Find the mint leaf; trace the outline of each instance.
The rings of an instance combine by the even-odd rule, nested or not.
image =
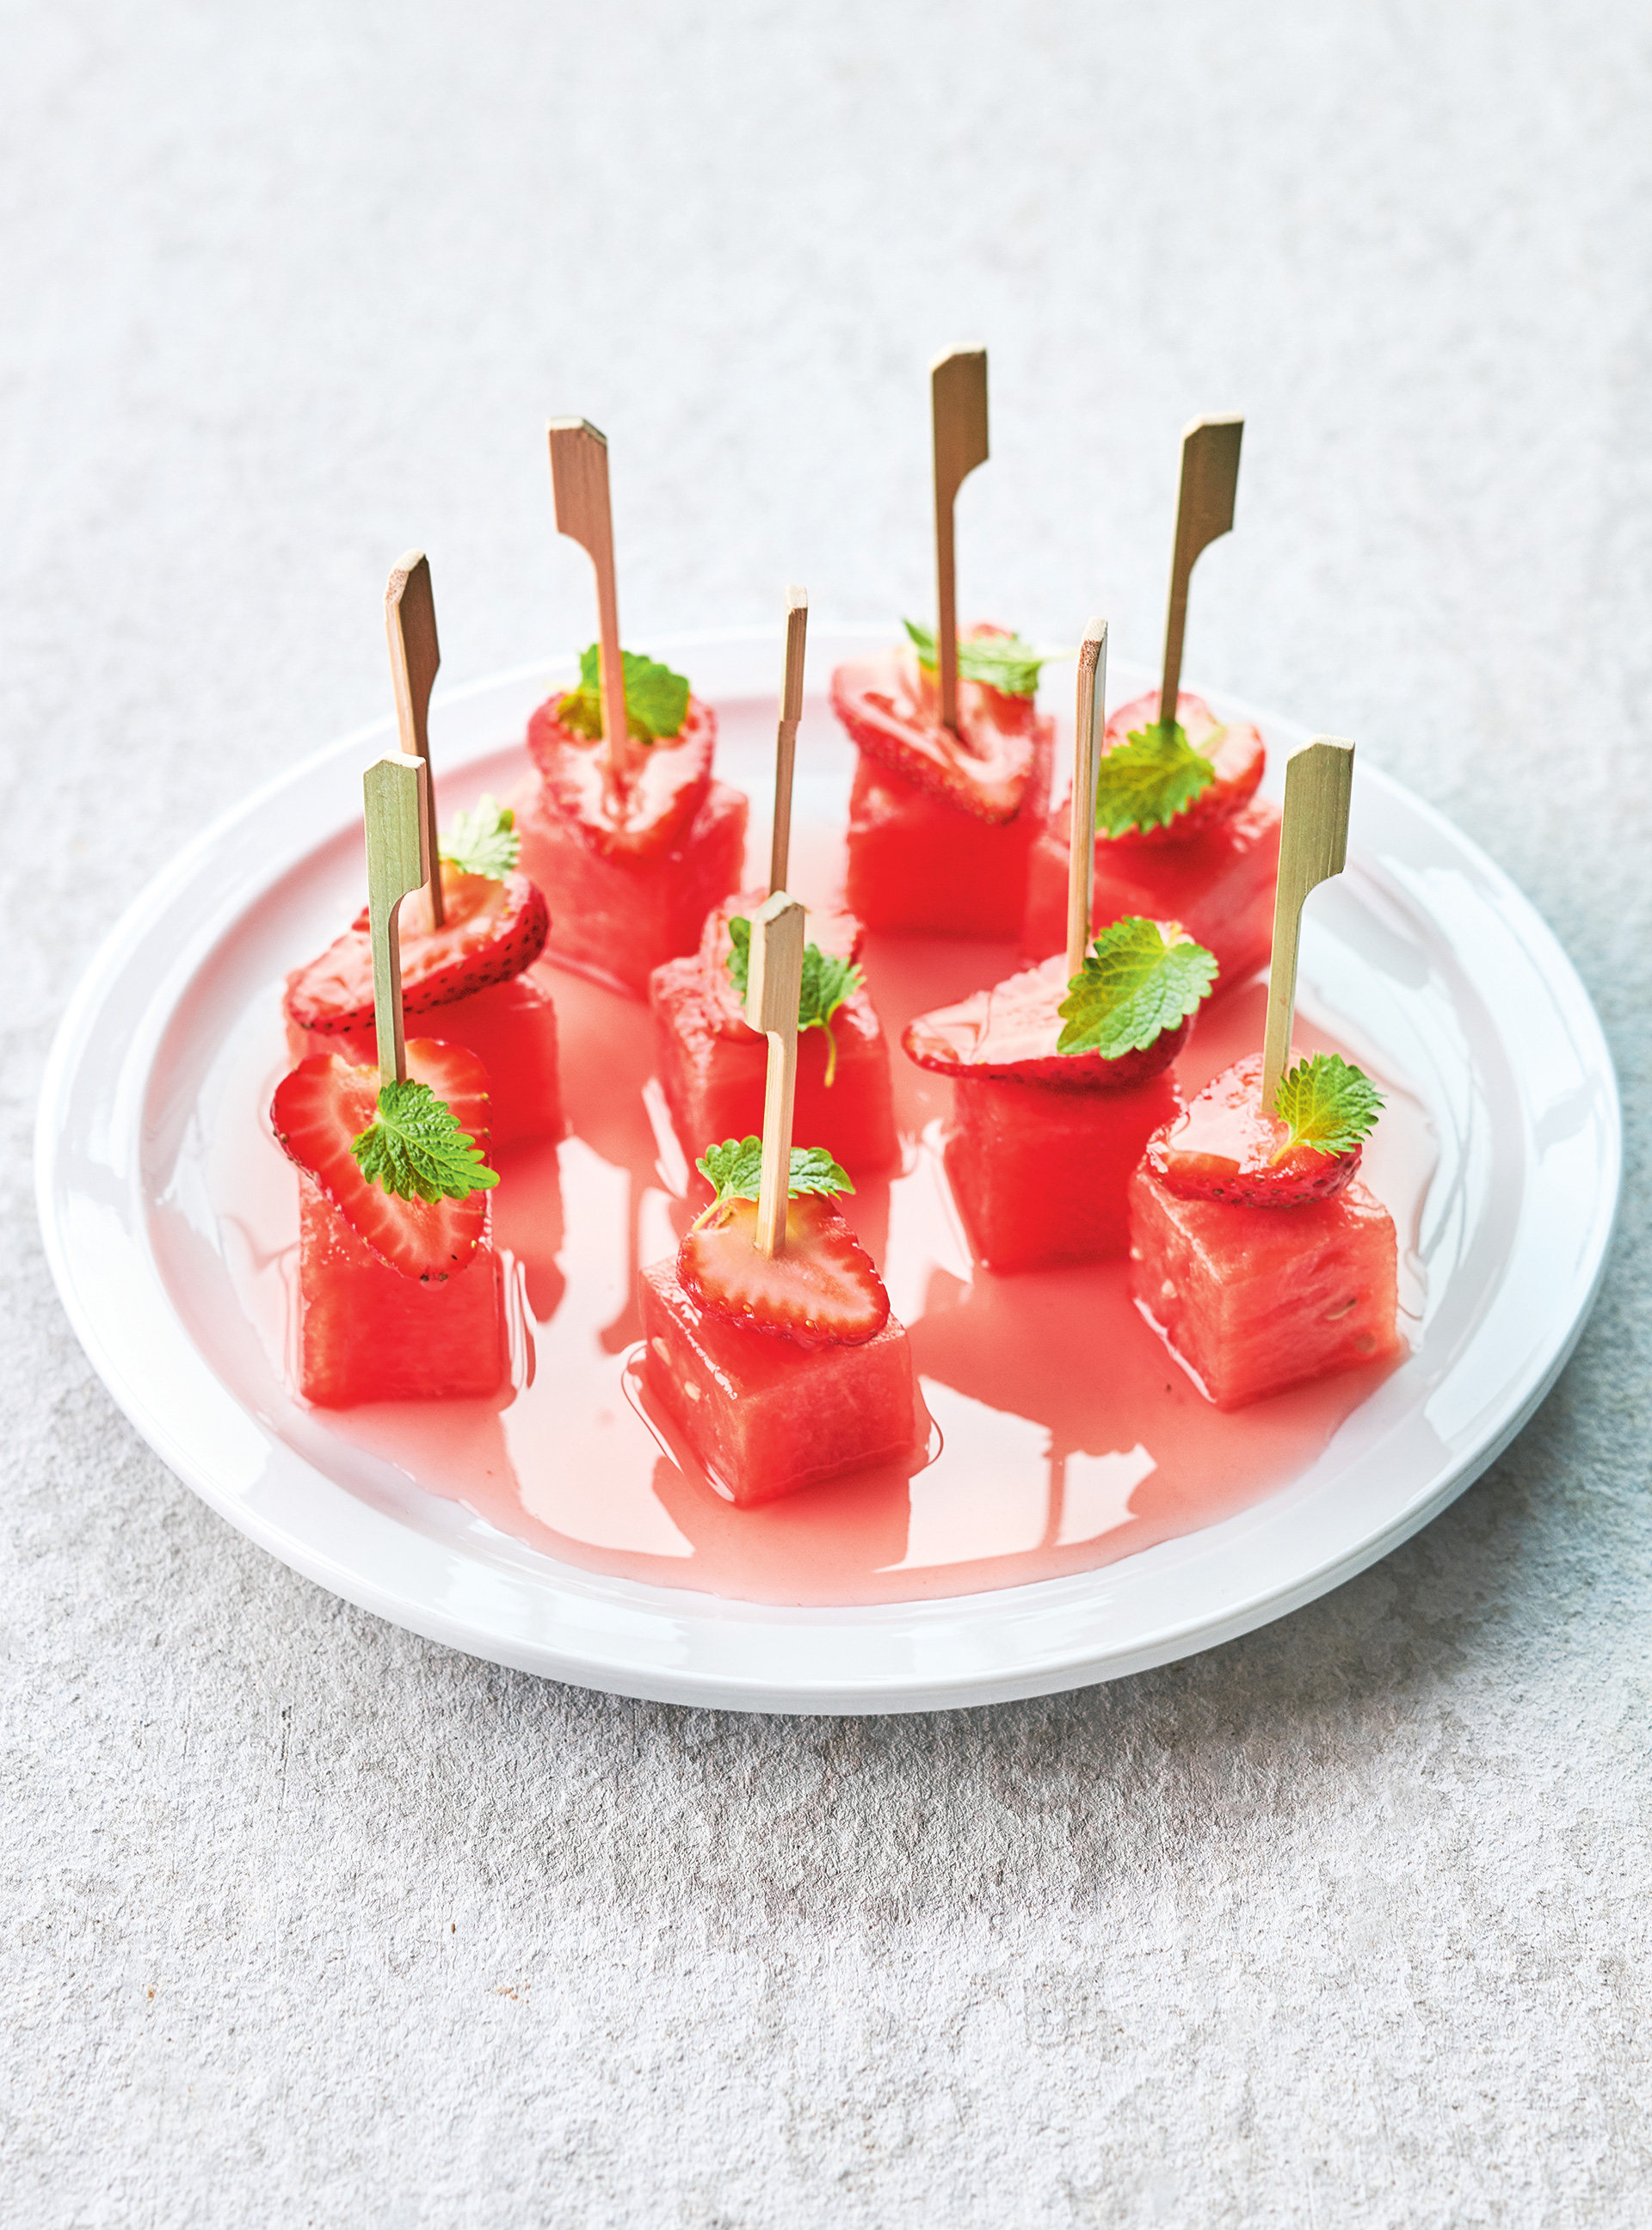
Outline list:
[[[423,1082],[392,1080],[381,1085],[375,1117],[367,1128],[352,1140],[351,1151],[365,1177],[395,1196],[434,1202],[445,1196],[457,1200],[498,1184],[498,1173],[488,1168],[447,1104]]]
[[[836,1013],[861,987],[866,979],[858,964],[825,952],[812,942],[805,946],[802,964],[798,1017],[799,1032],[817,1027],[825,1030],[829,1048],[824,1083],[829,1088],[835,1080],[836,1045],[829,1026]],[[726,965],[742,1005],[749,995],[751,922],[746,917],[732,917],[729,925],[732,945]]]
[[[1214,764],[1192,747],[1180,723],[1152,723],[1142,730],[1130,732],[1126,742],[1106,752],[1100,762],[1096,814],[1097,830],[1111,838],[1131,829],[1166,826],[1215,780]],[[1223,732],[1217,729],[1206,741],[1213,745],[1219,744]]]
[[[1154,920],[1129,916],[1109,925],[1099,938],[1057,1011],[1064,1021],[1056,1051],[1064,1054],[1094,1052],[1108,1060],[1151,1046],[1164,1030],[1177,1028],[1210,992],[1218,969],[1212,953],[1191,940],[1167,941]]]
[[[1006,693],[1030,697],[1036,693],[1043,658],[1017,635],[971,638],[959,637],[958,643],[958,671],[959,678],[987,684]],[[934,672],[937,662],[935,633],[908,620],[902,621],[924,669]]]
[[[1274,1112],[1287,1126],[1288,1137],[1273,1157],[1275,1161],[1300,1145],[1333,1155],[1349,1152],[1369,1136],[1384,1104],[1381,1094],[1360,1069],[1334,1054],[1319,1054],[1300,1063],[1282,1078],[1274,1096]]]
[[[628,733],[644,744],[673,738],[681,732],[687,711],[690,686],[687,679],[642,654],[622,650]],[[581,654],[581,684],[579,689],[565,696],[557,709],[559,723],[593,741],[603,738],[599,647],[593,643]]]
[[[732,1198],[758,1199],[760,1188],[762,1144],[758,1138],[748,1137],[742,1140],[730,1139],[709,1147],[695,1165],[713,1186],[718,1202]],[[789,1198],[806,1194],[830,1195],[855,1189],[848,1175],[824,1149],[793,1147],[791,1151]]]
[[[456,814],[448,833],[440,840],[440,856],[465,873],[500,880],[517,866],[521,841],[514,828],[514,812],[485,792],[474,809]]]
[[[749,918],[732,917],[729,925],[732,948],[726,963],[730,976],[740,1002],[744,1005],[749,995],[750,945],[752,926]]]

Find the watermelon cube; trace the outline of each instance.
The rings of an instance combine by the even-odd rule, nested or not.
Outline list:
[[[1151,846],[1126,840],[1096,839],[1092,925],[1097,931],[1116,920],[1134,915],[1177,921],[1218,961],[1217,992],[1244,982],[1269,958],[1281,816],[1270,800],[1255,799],[1233,815],[1182,841]],[[1071,799],[1049,815],[1031,849],[1022,948],[1034,957],[1062,949],[1065,941]]]
[[[1133,1175],[1129,1189],[1131,1278],[1133,1298],[1184,1367],[1218,1408],[1233,1409],[1306,1381],[1391,1357],[1398,1351],[1397,1234],[1390,1214],[1357,1178],[1332,1197],[1291,1207],[1253,1206],[1178,1196],[1145,1165]]]
[[[905,1329],[892,1317],[873,1338],[861,1344],[804,1348],[787,1338],[749,1330],[700,1307],[682,1288],[673,1258],[644,1268],[642,1286],[645,1385],[684,1435],[701,1466],[740,1508],[750,1508],[874,1464],[901,1460],[918,1449],[925,1431]]]
[[[494,1146],[561,1138],[564,1125],[559,1086],[556,1015],[550,995],[527,974],[425,1011],[417,1022],[446,1042],[464,1046],[479,1056],[488,1079],[490,1136]],[[289,1019],[286,1028],[292,1060],[333,1052],[363,1067],[374,1067],[378,1057],[372,1028],[332,1034],[301,1029]]]
[[[635,996],[645,996],[652,970],[673,957],[695,951],[708,909],[740,884],[748,806],[745,795],[713,781],[685,834],[674,837],[658,855],[642,859],[597,851],[575,820],[557,813],[543,785],[534,781],[513,800],[521,842],[521,867],[545,893],[552,916],[545,954],[566,966]]]
[[[1180,1112],[1181,1098],[1168,1070],[1138,1085],[1113,1091],[1083,1090],[1014,1079],[958,1077],[945,1164],[972,1254],[994,1271],[1017,1271],[1062,1263],[1123,1257],[1129,1245],[1126,1189],[1149,1136]]]
[[[300,1171],[300,1228],[298,1340],[299,1389],[319,1407],[342,1408],[372,1402],[491,1396],[507,1376],[507,1357],[500,1262],[485,1235],[462,1271],[442,1280],[428,1282],[404,1274],[379,1260],[309,1174]]]
[[[691,1163],[715,1141],[761,1134],[766,1082],[767,1039],[741,1023],[729,1034],[720,1003],[707,988],[699,959],[673,960],[655,972],[649,995],[657,1022],[660,1076],[678,1137]],[[868,993],[861,988],[837,1011],[831,1024],[836,1051],[833,1081],[825,1083],[829,1048],[821,1029],[806,1029],[798,1036],[794,1136],[825,1148],[850,1172],[872,1172],[888,1167],[897,1156],[887,1044]]]
[[[1047,735],[1042,739],[1023,802],[1013,817],[994,825],[906,779],[863,751],[859,757],[850,799],[846,904],[870,929],[989,939],[1016,938],[1025,913],[1029,858],[1043,822],[1051,751]]]

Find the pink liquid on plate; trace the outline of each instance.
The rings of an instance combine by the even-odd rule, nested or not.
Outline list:
[[[499,1153],[493,1232],[513,1273],[514,1382],[491,1402],[384,1404],[314,1415],[314,1421],[509,1534],[567,1563],[725,1596],[779,1603],[861,1603],[972,1593],[1092,1569],[1231,1515],[1299,1477],[1392,1365],[1344,1374],[1225,1416],[1205,1402],[1128,1302],[1124,1263],[997,1277],[971,1266],[940,1165],[938,1136],[952,1086],[905,1059],[899,1036],[910,1016],[1006,976],[1020,964],[1009,946],[875,937],[862,957],[891,1047],[896,1118],[907,1149],[901,1174],[862,1183],[845,1210],[881,1266],[936,1428],[927,1463],[871,1471],[745,1512],[721,1498],[664,1428],[650,1428],[628,1359],[639,1340],[638,1270],[676,1248],[687,1173],[654,1079],[654,1022],[647,1007],[542,964],[558,1010],[567,1139]],[[246,1112],[211,1142],[207,1183],[238,1293],[270,1359],[284,1367],[296,1278],[298,1178],[269,1136],[265,1111],[285,1061],[276,993],[267,1021],[248,1028],[224,1106]],[[1436,1153],[1422,1106],[1393,1088],[1364,1172],[1398,1226],[1403,1310],[1421,1315],[1414,1245]],[[1199,1022],[1176,1070],[1187,1095],[1261,1041],[1266,994],[1259,983],[1230,993]],[[841,843],[799,830],[792,888],[824,905],[841,884]],[[1302,1023],[1296,1041],[1307,1050],[1348,1050]]]

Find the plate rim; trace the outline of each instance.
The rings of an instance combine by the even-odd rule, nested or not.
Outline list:
[[[1609,1041],[1586,986],[1555,931],[1510,876],[1443,812],[1378,767],[1361,767],[1361,782],[1386,790],[1472,866],[1525,935],[1573,1021],[1587,1020],[1592,1076],[1604,1087],[1604,1144],[1588,1244],[1573,1274],[1571,1305],[1526,1370],[1519,1395],[1485,1441],[1451,1464],[1378,1531],[1272,1585],[1255,1589],[1221,1611],[1165,1622],[1128,1648],[1107,1648],[1100,1634],[1087,1647],[1023,1655],[1014,1666],[946,1669],[903,1679],[877,1669],[805,1680],[726,1666],[672,1668],[559,1648],[553,1634],[529,1642],[477,1627],[350,1566],[223,1486],[112,1352],[78,1278],[68,1234],[60,1227],[55,1189],[71,1092],[107,983],[141,928],[158,923],[226,836],[264,801],[393,731],[387,716],[354,728],[297,759],[215,817],[135,895],[95,949],[61,1013],[42,1076],[34,1144],[36,1207],[46,1255],[61,1302],[95,1370],[136,1431],[187,1486],[250,1539],[313,1582],[381,1618],[485,1660],[612,1692],[707,1707],[803,1714],[894,1712],[959,1707],[1067,1690],[1129,1675],[1226,1642],[1301,1608],[1380,1561],[1455,1500],[1493,1464],[1541,1406],[1578,1343],[1604,1280],[1621,1200],[1623,1155],[1621,1092]],[[749,1603],[564,1565],[539,1551],[550,1573],[545,1593],[660,1596],[680,1620],[814,1630],[930,1623],[946,1614],[1013,1614],[1109,1584],[1133,1560],[997,1589],[862,1606],[784,1606]],[[570,658],[535,658],[436,693],[436,711],[573,667]],[[658,637],[661,651],[779,647],[778,628],[729,627]],[[1298,731],[1301,725],[1212,688],[1209,693],[1264,729]],[[885,635],[883,628],[822,617],[811,631],[819,639]],[[270,1433],[266,1437],[341,1495],[357,1498]],[[134,1234],[150,1278],[162,1282],[143,1230]],[[358,1505],[365,1516],[408,1534],[398,1518]]]

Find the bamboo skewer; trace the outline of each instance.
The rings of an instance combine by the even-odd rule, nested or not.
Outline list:
[[[771,893],[783,890],[787,881],[796,738],[802,711],[808,612],[807,591],[803,587],[789,586],[784,661],[777,742],[775,791],[769,886]]]
[[[423,759],[409,754],[386,754],[364,770],[364,798],[377,1050],[381,1082],[407,1080],[397,916],[400,900],[425,884],[430,867],[426,844],[428,771]]]
[[[1289,1060],[1300,949],[1300,918],[1307,896],[1320,883],[1340,873],[1345,867],[1355,745],[1345,739],[1320,736],[1287,761],[1264,1041],[1262,1106],[1269,1112]]]
[[[1068,981],[1081,973],[1089,941],[1094,890],[1097,781],[1104,734],[1107,622],[1099,616],[1087,621],[1078,655],[1074,784],[1070,835],[1066,963]]]
[[[1178,714],[1189,581],[1195,561],[1205,547],[1232,530],[1243,424],[1242,416],[1195,419],[1184,432],[1176,534],[1172,560],[1158,721],[1174,723]]]
[[[967,475],[988,459],[987,357],[984,347],[956,349],[937,358],[931,366],[938,600],[936,646],[940,723],[956,733],[958,723],[957,626],[954,529],[954,506],[958,490]]]
[[[601,703],[609,764],[615,775],[623,775],[631,761],[616,598],[607,445],[604,435],[583,418],[551,419],[548,435],[557,531],[578,543],[591,558],[597,581]]]
[[[806,919],[804,908],[783,890],[774,891],[752,922],[746,1017],[750,1026],[769,1038],[756,1246],[767,1257],[780,1252],[784,1244],[796,1078],[797,1023]]]
[[[429,740],[429,706],[440,658],[430,570],[426,554],[414,549],[403,554],[390,575],[385,593],[385,616],[402,752],[423,759],[427,772],[422,792],[431,925],[440,929],[445,921],[436,801]]]

